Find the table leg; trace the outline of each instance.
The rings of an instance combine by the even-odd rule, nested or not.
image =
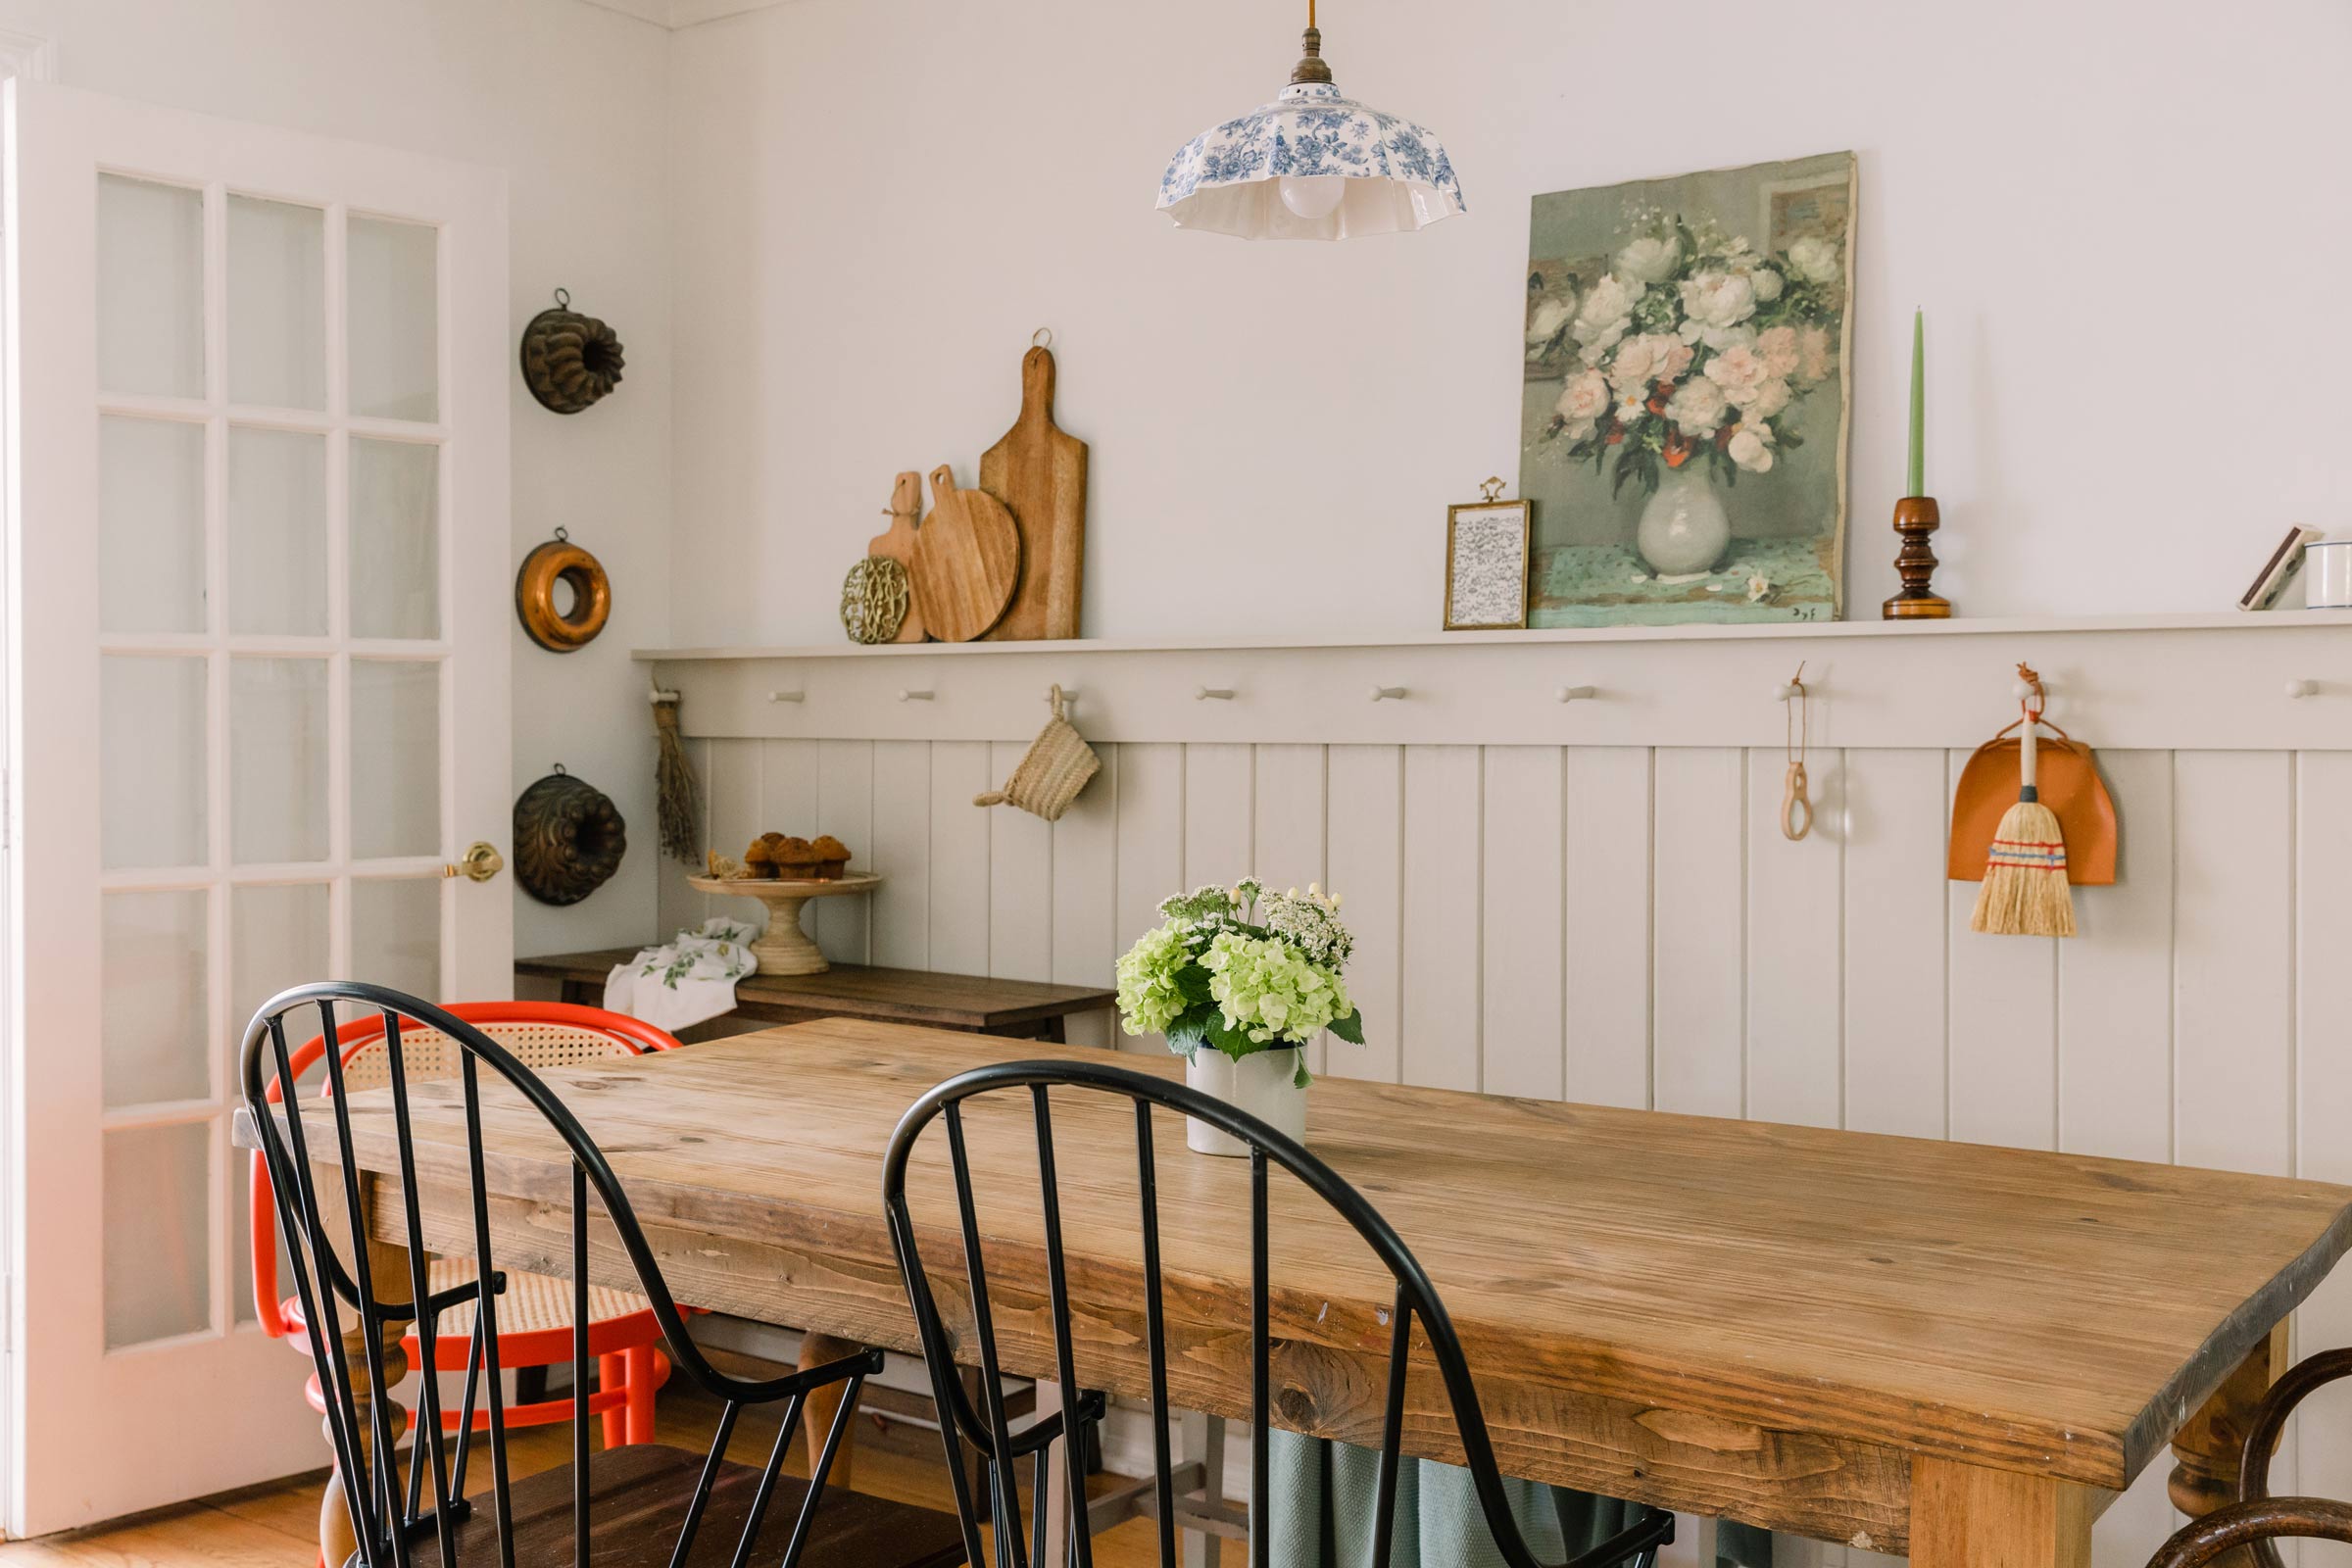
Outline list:
[[[2090,1529],[2100,1494],[2083,1488],[2046,1478],[1924,1457],[1913,1461],[1909,1553],[1913,1568],[2087,1568],[2090,1558]]]
[[[809,1393],[804,1412],[808,1463],[812,1473],[843,1398],[844,1386],[838,1383]],[[804,1370],[858,1354],[865,1348],[856,1342],[811,1331],[803,1335],[798,1355],[798,1366]],[[828,1488],[852,1489],[856,1441],[854,1411],[850,1428],[846,1430],[827,1481]]]
[[[330,1471],[319,1513],[318,1540],[323,1563],[342,1565],[357,1548],[357,1539],[345,1500],[345,1479],[338,1470]],[[376,1299],[383,1304],[407,1303],[412,1298],[407,1250],[394,1244],[367,1241],[368,1263]],[[348,1320],[341,1339],[350,1369],[365,1455],[372,1434],[372,1394],[366,1372],[366,1329]],[[343,1218],[345,1203],[338,1171],[320,1166],[313,1172],[322,1217],[348,1264],[351,1254]],[[382,1324],[379,1335],[387,1390],[397,1385],[408,1373],[408,1360],[403,1347],[404,1325],[398,1321]],[[407,1430],[408,1413],[396,1403],[390,1413],[391,1429],[396,1439]],[[331,1429],[322,1423],[322,1432],[332,1452]],[[364,1212],[368,1195],[363,1194]]]
[[[2193,1519],[2236,1499],[2242,1447],[2256,1408],[2287,1362],[2287,1324],[2282,1321],[2225,1380],[2206,1402],[2175,1436],[2172,1445],[2177,1461],[2169,1479],[2168,1492],[2175,1505]],[[2244,1568],[2253,1561],[2250,1553],[2240,1548],[2216,1559],[2221,1568]]]

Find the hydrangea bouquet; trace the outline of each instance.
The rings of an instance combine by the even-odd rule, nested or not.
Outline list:
[[[1527,321],[1527,354],[1531,361],[1573,350],[1573,362],[1544,437],[1569,463],[1591,461],[1598,472],[1613,453],[1612,495],[1634,480],[1654,493],[1664,470],[1710,464],[1728,485],[1741,472],[1769,472],[1777,452],[1802,444],[1784,416],[1798,396],[1836,371],[1842,308],[1840,249],[1827,238],[1798,237],[1781,254],[1766,254],[1710,221],[1696,226],[1654,207],[1631,215],[1631,238],[1613,254],[1608,270],[1578,292],[1544,299]]]
[[[1171,1051],[1189,1057],[1204,1044],[1238,1060],[1255,1054],[1303,1046],[1326,1027],[1348,1043],[1363,1044],[1361,1014],[1349,999],[1342,976],[1353,942],[1338,915],[1339,898],[1312,887],[1271,894],[1252,878],[1229,888],[1209,886],[1162,902],[1163,924],[1143,936],[1116,964],[1122,1028],[1131,1035],[1165,1032]],[[1309,1079],[1301,1056],[1294,1081],[1301,1089]]]

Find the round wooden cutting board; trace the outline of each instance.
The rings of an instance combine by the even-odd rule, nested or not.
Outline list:
[[[1004,504],[981,490],[957,490],[949,467],[944,465],[931,473],[935,507],[916,533],[909,570],[914,605],[929,635],[944,642],[974,641],[999,621],[1010,604],[1019,581],[1020,537]]]

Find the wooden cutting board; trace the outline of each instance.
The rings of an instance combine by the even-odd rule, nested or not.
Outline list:
[[[931,636],[949,642],[974,641],[999,621],[1012,600],[1020,573],[1020,535],[1004,506],[983,490],[957,490],[949,467],[943,465],[931,473],[935,507],[917,531],[910,568],[913,606]]]
[[[921,509],[921,482],[919,473],[909,470],[897,474],[888,511],[893,520],[889,529],[869,542],[868,556],[893,558],[908,570],[911,579],[916,534],[915,522]],[[891,640],[902,644],[925,641],[926,631],[919,610],[911,601],[898,635]]]
[[[1079,636],[1088,446],[1054,426],[1052,412],[1056,365],[1050,350],[1042,346],[1029,349],[1022,365],[1022,401],[1019,417],[1006,435],[981,457],[979,486],[1008,506],[1021,535],[1021,573],[1011,606],[988,636],[990,640],[1068,639]]]

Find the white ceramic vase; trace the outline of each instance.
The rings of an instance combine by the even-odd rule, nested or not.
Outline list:
[[[1731,533],[1728,515],[1703,464],[1696,461],[1681,468],[1664,470],[1657,489],[1642,509],[1636,543],[1642,559],[1662,576],[1703,572],[1711,568],[1729,544]]]
[[[1251,1114],[1298,1142],[1304,1138],[1306,1090],[1295,1083],[1299,1061],[1299,1048],[1263,1051],[1236,1060],[1222,1052],[1203,1044],[1187,1058],[1186,1080],[1190,1087]],[[1240,1156],[1250,1153],[1250,1146],[1215,1127],[1188,1117],[1187,1143],[1191,1151],[1213,1155]]]

